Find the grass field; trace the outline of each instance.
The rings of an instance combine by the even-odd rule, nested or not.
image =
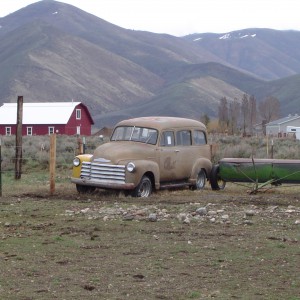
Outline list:
[[[208,185],[203,191],[177,190],[157,192],[148,199],[126,197],[121,194],[99,190],[90,195],[79,195],[69,180],[69,175],[67,171],[57,175],[54,195],[50,195],[48,173],[24,174],[21,180],[15,181],[10,174],[3,177],[3,194],[0,200],[0,299],[24,300],[33,299],[276,299],[300,300],[300,205],[299,196],[300,186],[285,186],[253,195],[247,194],[247,188],[229,184],[224,191],[212,191]]]

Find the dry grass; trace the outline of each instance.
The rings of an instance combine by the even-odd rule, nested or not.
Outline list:
[[[299,187],[272,190],[254,195],[249,195],[246,187],[229,184],[225,190],[220,192],[213,191],[207,186],[203,191],[177,190],[156,192],[150,199],[138,199],[99,190],[90,195],[80,195],[75,192],[75,188],[68,180],[68,172],[56,176],[56,193],[50,197],[47,172],[36,175],[25,174],[20,181],[4,177],[4,191],[0,207],[0,235],[2,239],[0,246],[1,269],[0,274],[0,299],[9,299],[179,299],[276,299],[299,300],[300,289],[298,267],[300,263],[299,240],[299,225],[294,224],[300,217]],[[213,214],[200,217],[195,214],[196,209],[204,206]],[[147,216],[155,212],[158,216],[157,222],[150,222]],[[178,217],[181,213],[189,216],[191,222],[184,222]],[[245,213],[250,210],[255,213],[245,219]]]
[[[299,269],[300,261],[299,240],[300,203],[298,197],[300,186],[283,186],[275,189],[259,191],[257,195],[248,195],[249,186],[228,184],[224,191],[212,191],[208,184],[203,191],[177,190],[156,192],[148,199],[131,198],[118,193],[99,190],[89,195],[79,195],[70,181],[71,166],[57,166],[55,192],[50,196],[49,175],[47,168],[28,168],[16,182],[10,167],[2,174],[3,195],[0,199],[0,258],[1,262],[0,279],[0,298],[9,300],[46,299],[193,299],[279,299],[300,300]],[[232,146],[232,141],[219,146],[219,156]],[[196,209],[205,206],[209,213],[204,216],[197,216]],[[154,222],[149,221],[149,214],[156,214],[159,218]],[[292,147],[299,147],[295,142]]]

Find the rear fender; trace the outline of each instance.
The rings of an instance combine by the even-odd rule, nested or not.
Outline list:
[[[207,179],[209,179],[210,173],[211,173],[212,165],[211,161],[209,159],[205,158],[199,158],[195,163],[193,167],[190,179],[190,181],[195,182],[198,174],[201,169],[205,169],[204,170],[206,174]]]

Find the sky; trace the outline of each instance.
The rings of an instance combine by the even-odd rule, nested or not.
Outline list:
[[[300,19],[299,15],[300,7],[300,0],[60,0],[60,2],[68,3],[94,15],[111,23],[127,29],[148,31],[156,33],[165,33],[177,36],[182,36],[195,33],[204,33],[208,32],[221,33],[248,28],[268,28],[282,30],[296,30],[300,31]],[[37,0],[0,0],[0,17],[3,17],[28,5],[39,1]]]

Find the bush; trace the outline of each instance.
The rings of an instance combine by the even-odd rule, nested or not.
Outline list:
[[[216,149],[218,150],[215,152],[212,160],[215,163],[222,158],[248,158],[252,157],[258,158],[262,158],[293,159],[300,159],[300,141],[294,139],[282,138],[278,138],[271,140],[264,137],[246,137],[246,138],[234,136],[214,136],[212,139],[217,146]]]

